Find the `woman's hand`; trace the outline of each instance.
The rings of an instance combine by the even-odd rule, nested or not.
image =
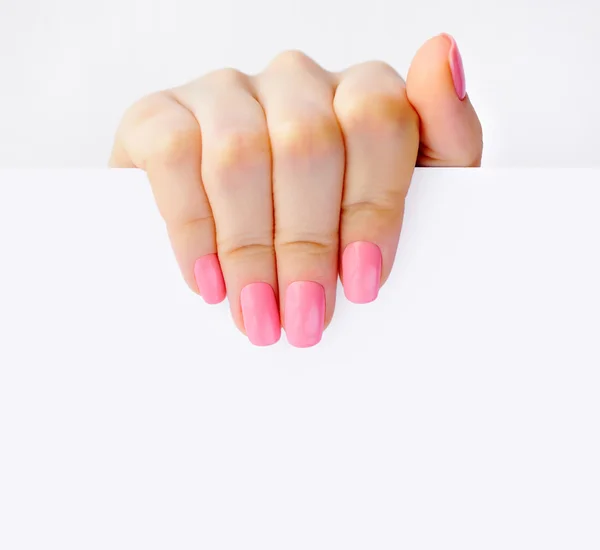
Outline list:
[[[280,54],[258,76],[248,76],[231,69],[216,71],[186,85],[143,98],[127,111],[118,130],[110,163],[114,167],[139,167],[147,172],[158,207],[165,221],[175,254],[187,285],[212,305],[228,296],[235,323],[255,345],[270,345],[279,339],[282,325],[292,346],[307,347],[318,343],[333,314],[339,270],[346,297],[357,304],[373,301],[392,268],[401,229],[405,198],[415,166],[478,166],[482,151],[481,126],[465,92],[465,83],[460,56],[452,38],[442,34],[425,43],[414,58],[406,82],[389,66],[380,62],[361,63],[340,73],[329,73],[303,54],[295,51]]]

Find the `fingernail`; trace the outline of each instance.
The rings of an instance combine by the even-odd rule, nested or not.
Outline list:
[[[379,291],[381,280],[382,257],[381,252],[378,246],[372,243],[366,242],[355,242],[350,244],[345,248],[342,259],[342,268],[344,292],[347,299],[354,303],[363,304],[374,301],[377,297]]]
[[[226,294],[225,285],[217,254],[210,254],[197,259],[194,266],[194,274],[197,286],[200,293],[205,302],[209,304],[215,304],[219,303],[225,298]]]
[[[445,34],[451,44],[449,52],[449,65],[456,93],[458,97],[461,101],[466,97],[466,82],[462,58],[455,40],[452,36]]]
[[[298,281],[290,284],[287,288],[285,300],[284,326],[288,341],[292,346],[304,348],[313,346],[320,342],[324,330],[325,312],[325,294],[324,289],[319,283],[303,281]]]
[[[264,283],[253,283],[246,286],[242,289],[240,297],[244,326],[248,337],[251,343],[257,346],[268,346],[276,343],[280,338],[281,330],[280,317],[274,291],[270,284]]]

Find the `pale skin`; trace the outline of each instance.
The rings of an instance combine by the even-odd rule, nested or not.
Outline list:
[[[228,299],[235,324],[256,345],[270,345],[279,340],[282,326],[290,343],[297,347],[316,346],[333,316],[338,275],[347,298],[354,303],[372,302],[391,272],[399,240],[406,196],[415,166],[480,166],[482,153],[482,127],[466,92],[462,64],[455,41],[446,34],[429,39],[416,53],[405,80],[385,62],[366,62],[336,73],[327,71],[301,52],[289,51],[276,56],[261,74],[250,76],[232,69],[218,70],[184,85],[147,96],[127,110],[118,129],[110,161],[112,167],[145,169],[186,284],[210,304]]]

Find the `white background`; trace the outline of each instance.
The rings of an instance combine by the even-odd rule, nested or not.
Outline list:
[[[594,0],[422,0],[402,1],[380,0],[212,0],[0,0],[0,166],[105,166],[114,132],[124,108],[146,93],[181,83],[223,66],[233,66],[249,72],[258,72],[279,51],[292,48],[302,49],[331,70],[369,59],[384,59],[404,74],[416,49],[429,37],[444,31],[455,35],[464,58],[468,90],[483,122],[485,145],[484,163],[489,166],[600,165],[600,116],[598,55],[600,51],[599,4]]]
[[[319,346],[306,350],[290,348],[284,340],[272,348],[254,348],[232,325],[226,304],[209,308],[182,283],[144,176],[134,171],[0,172],[0,246],[3,262],[0,290],[0,549],[5,550],[396,550],[400,549],[519,550],[597,550],[600,546],[600,353],[599,170],[438,171],[420,170],[410,193],[401,250],[394,272],[375,303],[356,307],[340,296],[334,320]]]

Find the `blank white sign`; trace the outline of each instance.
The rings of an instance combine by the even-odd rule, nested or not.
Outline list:
[[[347,304],[341,292],[333,323],[315,349],[293,349],[283,340],[272,348],[255,348],[233,327],[226,304],[208,307],[183,284],[143,173],[134,171],[0,171],[0,549],[25,549],[332,550],[596,548],[600,547],[600,170],[418,169],[409,196],[405,225],[393,274],[373,305]]]

